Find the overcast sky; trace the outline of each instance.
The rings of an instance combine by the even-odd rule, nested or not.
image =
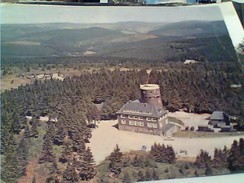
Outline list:
[[[2,13],[2,19],[1,23],[49,23],[58,22],[81,23],[109,23],[131,21],[156,22],[171,22],[187,20],[222,20],[223,18],[219,8],[215,6],[207,6],[203,8],[201,7],[136,7],[91,7],[83,6],[85,7],[77,6],[59,6],[37,5],[12,5],[7,4],[1,5]]]

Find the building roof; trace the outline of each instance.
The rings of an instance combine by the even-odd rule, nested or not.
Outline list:
[[[170,129],[176,125],[169,123],[165,125],[164,125],[162,129],[161,130],[162,132],[166,132]]]
[[[214,111],[210,117],[210,120],[225,120],[225,117],[228,117],[228,115],[222,111]]]
[[[144,85],[140,85],[140,89],[145,90],[150,90],[159,89],[159,85],[155,84],[142,84]]]
[[[143,103],[138,100],[133,100],[135,101],[130,101],[125,104],[117,113],[118,114],[136,115],[140,116],[151,117],[159,118],[160,117],[167,113],[165,110],[160,110],[155,106],[147,103]]]

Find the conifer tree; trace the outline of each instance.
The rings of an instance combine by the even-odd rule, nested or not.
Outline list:
[[[47,162],[55,162],[55,156],[53,152],[53,146],[50,133],[48,133],[48,130],[46,134],[44,137],[44,142],[42,150],[41,157],[40,157],[38,162],[41,164]]]
[[[28,163],[28,152],[29,144],[27,144],[28,142],[23,136],[22,139],[21,139],[19,144],[17,148],[17,152],[16,157],[18,168],[19,176],[24,176],[26,172],[26,167]]]
[[[5,147],[4,152],[5,157],[5,161],[2,164],[2,170],[1,174],[2,178],[5,182],[14,183],[17,178],[19,177],[18,166],[16,155],[16,144],[13,135],[13,133],[11,133],[10,136],[9,140],[8,138],[9,145]]]
[[[152,177],[151,174],[150,169],[147,168],[145,174],[145,179],[146,181],[150,181]]]
[[[131,183],[131,181],[132,181],[130,176],[128,172],[126,170],[123,175],[122,182],[125,183]]]
[[[119,175],[121,171],[122,167],[122,153],[121,153],[119,148],[117,144],[116,147],[113,152],[109,155],[108,160],[110,161],[109,166],[109,170],[117,175]]]
[[[238,171],[241,167],[240,160],[241,154],[239,146],[237,140],[234,140],[234,141],[231,147],[230,152],[228,159],[229,165],[229,169],[232,171]]]
[[[211,176],[212,174],[212,168],[208,165],[206,165],[205,174],[207,176]]]
[[[154,168],[152,174],[152,179],[155,180],[159,180],[159,178],[158,174]]]
[[[83,156],[83,160],[90,164],[94,164],[94,159],[92,154],[91,151],[90,147],[88,147],[85,151],[85,152]]]
[[[137,178],[138,176],[137,181],[145,181],[145,177],[142,171],[140,169],[137,174]]]
[[[37,129],[38,125],[37,119],[35,118],[33,118],[32,123],[30,135],[30,137],[33,137],[38,138],[39,133]]]
[[[208,152],[207,152],[203,150],[201,150],[199,155],[197,156],[195,162],[195,166],[196,164],[198,168],[205,168],[211,164],[211,157]]]
[[[67,166],[67,167],[63,173],[63,183],[75,183],[79,181],[79,177],[77,173],[76,172],[75,168],[75,164],[73,164],[69,163]]]

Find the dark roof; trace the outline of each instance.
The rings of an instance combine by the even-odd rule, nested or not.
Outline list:
[[[225,118],[229,116],[228,115],[222,111],[214,111],[210,117],[210,120],[224,120],[225,122]]]
[[[160,110],[155,106],[147,103],[143,103],[138,100],[133,100],[135,101],[130,101],[125,104],[117,113],[118,114],[124,114],[133,115],[153,117],[158,118],[162,116],[167,113],[165,110]]]
[[[169,123],[165,125],[164,125],[162,129],[161,130],[162,132],[166,132],[170,129],[176,125]]]

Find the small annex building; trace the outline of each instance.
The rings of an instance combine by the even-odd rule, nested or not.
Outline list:
[[[224,126],[230,126],[230,119],[228,115],[222,111],[214,111],[210,117],[209,119],[209,123],[207,123],[215,128],[220,128]]]
[[[170,136],[180,128],[176,125],[169,123],[167,111],[163,108],[160,91],[159,85],[153,84],[145,84],[140,86],[141,94],[141,98],[133,101],[129,101],[117,112],[118,122],[118,126],[119,130],[123,130],[136,132],[157,135],[165,135]]]
[[[214,111],[211,116],[210,116],[208,125],[212,130],[217,129],[219,129],[220,132],[228,132],[235,131],[233,127],[233,125],[230,121],[230,116],[224,112],[222,111]]]

